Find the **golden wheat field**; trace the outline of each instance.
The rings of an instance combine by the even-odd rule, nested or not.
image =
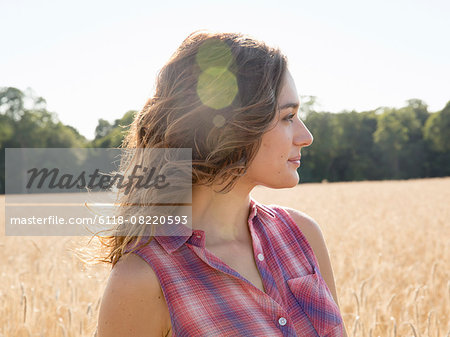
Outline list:
[[[427,337],[450,336],[450,177],[418,180],[367,182],[303,184],[291,189],[274,190],[257,187],[251,195],[261,203],[282,205],[298,209],[312,216],[320,225],[327,243],[334,271],[340,307],[349,336],[417,336]],[[72,250],[86,245],[88,237],[4,237],[4,197],[1,201],[0,272],[0,337],[41,336],[94,336],[100,301],[110,268],[103,265],[85,266],[75,256]]]

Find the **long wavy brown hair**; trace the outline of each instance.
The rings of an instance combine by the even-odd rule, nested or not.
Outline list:
[[[287,59],[278,48],[269,47],[263,42],[239,33],[216,33],[205,31],[196,31],[187,37],[160,71],[157,77],[154,94],[136,116],[121,146],[128,149],[145,148],[192,148],[192,169],[189,173],[192,177],[192,185],[225,186],[218,193],[226,193],[232,189],[239,178],[244,175],[260,147],[262,135],[269,130],[270,123],[277,117],[277,99],[287,64]],[[99,237],[102,247],[102,255],[95,260],[114,265],[126,251],[126,247],[140,235],[132,234]],[[149,201],[149,196],[136,189],[119,201],[124,204],[144,200]],[[128,167],[143,159],[132,153],[122,163],[122,168]],[[153,237],[149,236],[147,241],[139,244],[148,244]]]

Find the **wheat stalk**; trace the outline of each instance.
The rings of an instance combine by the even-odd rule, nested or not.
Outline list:
[[[386,312],[390,309],[389,308],[393,301],[396,296],[395,294],[391,296],[390,300],[389,300],[385,310]]]
[[[23,323],[27,322],[26,321],[27,307],[27,300],[26,295],[23,295],[22,297],[24,305],[24,310]]]
[[[365,304],[363,303],[364,301],[363,296],[364,288],[367,282],[367,280],[364,280],[361,285],[360,288],[360,297],[359,297],[361,301],[361,305]]]
[[[67,337],[67,332],[65,326],[60,322],[56,323],[60,326],[63,333],[64,337]]]
[[[68,308],[69,325],[69,329],[71,327],[72,319],[72,313],[70,308]]]
[[[393,337],[396,337],[397,335],[397,326],[395,318],[391,316],[390,319],[393,323]]]
[[[432,337],[430,335],[431,328],[430,330],[431,324],[431,318],[434,312],[434,310],[431,310],[428,315],[427,320],[427,331],[428,337]]]
[[[88,305],[86,314],[89,315],[92,313],[92,303],[89,303]]]
[[[408,323],[410,326],[413,332],[415,337],[419,337],[413,324],[412,323]]]
[[[360,307],[358,297],[356,293],[354,292],[352,292],[354,297],[356,301],[357,307],[357,317],[361,316],[360,315]]]
[[[359,324],[360,316],[356,316],[356,317],[353,328],[353,337],[356,337],[356,330]]]

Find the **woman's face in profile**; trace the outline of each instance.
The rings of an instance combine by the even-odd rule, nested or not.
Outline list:
[[[256,155],[247,172],[246,176],[253,184],[266,186],[272,188],[285,188],[297,186],[299,180],[299,176],[297,172],[299,165],[298,159],[301,154],[301,148],[310,145],[313,141],[313,136],[298,117],[299,99],[295,83],[289,71],[286,70],[281,89],[278,102],[279,109],[270,130],[263,135],[261,145]]]

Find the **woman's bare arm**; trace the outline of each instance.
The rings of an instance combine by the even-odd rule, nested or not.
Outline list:
[[[111,271],[105,291],[103,296],[99,313],[97,332],[97,337],[121,337],[125,336],[142,337],[159,337],[167,335],[168,315],[167,306],[156,275],[149,265],[138,256],[134,254],[130,254],[121,258]]]

